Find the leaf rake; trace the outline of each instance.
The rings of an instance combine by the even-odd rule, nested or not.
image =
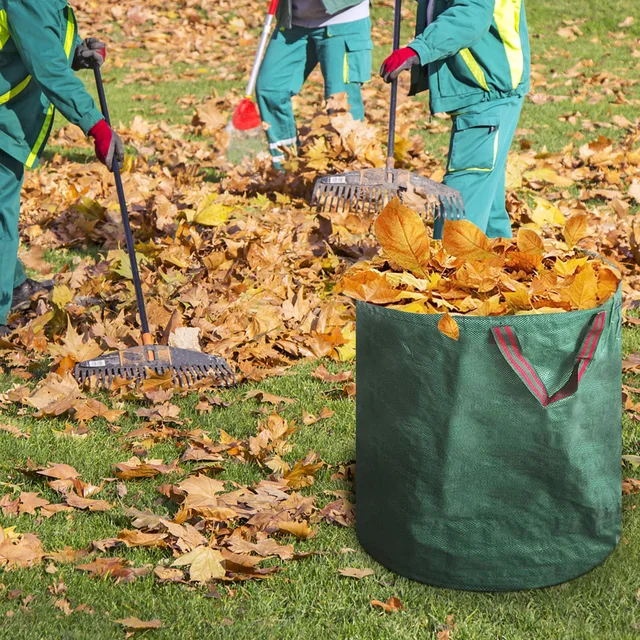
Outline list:
[[[310,206],[316,206],[316,211],[360,211],[371,214],[380,211],[392,198],[397,197],[402,200],[404,194],[414,193],[424,200],[427,215],[431,215],[435,218],[442,216],[448,219],[461,219],[466,217],[464,206],[461,194],[455,189],[405,170],[395,168],[394,155],[398,78],[391,83],[391,92],[386,167],[347,172],[340,175],[319,177],[315,182]],[[401,0],[396,0],[394,22],[393,49],[397,50],[400,46]]]
[[[172,382],[177,386],[187,388],[202,380],[210,378],[220,387],[230,387],[235,385],[235,375],[224,358],[209,355],[196,351],[161,345],[155,345],[150,333],[128,212],[118,161],[114,161],[113,169],[125,234],[142,331],[142,345],[105,355],[98,359],[90,360],[77,364],[74,369],[74,377],[82,384],[93,381],[99,386],[110,387],[117,377],[139,382],[153,375],[161,375],[171,372]],[[110,124],[107,102],[100,70],[94,67],[96,84],[102,111],[106,121]]]

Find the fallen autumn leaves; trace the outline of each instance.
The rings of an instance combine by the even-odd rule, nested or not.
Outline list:
[[[354,520],[352,503],[346,499],[348,492],[338,492],[342,496],[320,511],[313,496],[304,496],[299,490],[313,485],[315,474],[326,465],[312,452],[291,466],[281,457],[291,453],[290,438],[298,429],[294,421],[288,421],[275,412],[257,423],[257,434],[244,440],[233,439],[222,430],[220,442],[216,443],[202,430],[182,431],[171,429],[160,419],[148,434],[165,431],[184,448],[182,459],[202,461],[234,460],[240,463],[253,462],[268,471],[269,477],[247,487],[208,477],[207,472],[217,473],[217,467],[203,467],[204,472],[188,475],[176,483],[157,486],[159,493],[165,498],[164,515],[128,507],[124,511],[130,522],[130,528],[122,529],[115,538],[93,541],[92,550],[66,550],[46,554],[36,534],[16,534],[12,528],[2,530],[0,565],[8,569],[31,567],[40,564],[45,558],[54,563],[86,560],[75,568],[101,578],[109,577],[117,582],[131,582],[152,572],[158,581],[203,584],[216,580],[233,582],[265,578],[281,570],[282,565],[259,566],[272,560],[287,561],[309,557],[308,553],[297,554],[289,539],[305,540],[314,535],[314,527],[322,520],[343,526],[351,526]],[[110,502],[92,497],[105,490],[111,479],[107,479],[96,486],[82,480],[78,471],[68,464],[57,463],[44,467],[29,465],[20,471],[34,479],[41,479],[64,499],[62,503],[52,504],[36,492],[20,492],[19,487],[13,486],[16,496],[8,493],[0,499],[0,508],[5,518],[27,514],[49,517],[74,510],[107,511],[114,507]],[[114,466],[115,476],[127,482],[164,475],[184,474],[177,461],[169,462],[133,457]],[[117,557],[98,557],[86,562],[87,553],[107,554],[121,546],[161,549],[167,560],[156,566],[135,567],[128,559]]]
[[[355,264],[339,282],[336,290],[355,299],[407,312],[444,314],[437,327],[446,335],[458,341],[459,330],[452,313],[485,316],[535,314],[590,309],[605,303],[617,290],[622,277],[615,266],[594,255],[573,249],[586,233],[586,216],[578,214],[568,220],[562,232],[562,241],[547,240],[546,246],[541,236],[530,228],[520,227],[516,240],[501,238],[491,241],[473,224],[468,220],[445,221],[442,242],[431,243],[427,230],[420,216],[396,198],[390,202],[376,219],[375,232],[384,254]]]

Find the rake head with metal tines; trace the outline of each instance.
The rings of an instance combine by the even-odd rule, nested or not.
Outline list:
[[[408,192],[414,192],[426,202],[426,213],[435,217],[443,216],[448,219],[459,219],[465,217],[464,206],[460,193],[449,187],[428,179],[394,167],[395,134],[398,80],[396,76],[391,85],[386,167],[382,168],[348,172],[337,176],[319,177],[315,184],[311,204],[316,206],[316,211],[361,211],[369,213],[375,213],[382,209],[394,196],[402,200],[402,196]],[[398,50],[400,45],[401,12],[402,0],[395,0],[393,40],[393,51]]]
[[[117,377],[141,382],[152,374],[162,375],[170,371],[173,383],[179,386],[188,387],[199,381],[211,378],[216,386],[229,387],[235,385],[235,375],[224,359],[199,352],[160,345],[148,345],[135,347],[103,356],[99,359],[86,361],[76,365],[74,375],[79,382],[84,383],[94,382],[98,386],[110,387]]]
[[[442,216],[448,219],[460,219],[465,217],[464,205],[460,193],[449,187],[405,170],[380,168],[348,172],[342,175],[321,177],[317,179],[313,191],[311,204],[320,212],[338,211],[359,211],[370,214],[378,212],[393,198],[398,197],[401,201],[404,194],[411,190],[424,200],[427,215],[431,215],[435,218]]]

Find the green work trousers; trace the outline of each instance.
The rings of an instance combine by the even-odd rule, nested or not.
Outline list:
[[[307,78],[316,66],[320,63],[325,85],[325,98],[346,91],[353,117],[360,120],[364,119],[364,108],[361,93],[361,85],[370,79],[372,59],[371,21],[367,18],[361,20],[318,28],[293,27],[289,29],[283,28],[276,31],[271,39],[261,67],[256,86],[256,96],[262,120],[268,124],[267,136],[273,161],[277,165],[284,158],[283,149],[291,146],[296,147],[297,133],[292,104],[292,97],[298,94]]]
[[[0,325],[6,324],[12,301],[13,289],[23,283],[26,279],[26,274],[23,266],[18,257],[19,237],[18,224],[20,212],[20,194],[24,176],[24,168],[23,164],[0,150]]]
[[[447,168],[443,183],[459,191],[463,197],[467,218],[477,226],[490,238],[512,236],[510,220],[505,205],[505,184],[508,153],[516,130],[524,98],[519,96],[482,102],[452,114],[453,121]],[[436,220],[434,227],[434,238],[441,239],[444,221],[442,217]]]

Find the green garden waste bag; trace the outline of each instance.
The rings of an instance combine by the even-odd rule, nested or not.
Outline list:
[[[621,536],[621,360],[621,290],[600,308],[562,313],[493,317],[455,316],[461,332],[457,342],[436,329],[442,315],[414,314],[359,302],[357,308],[357,534],[364,549],[379,562],[400,575],[432,585],[458,589],[492,591],[538,588],[570,580],[594,568],[612,552]]]

